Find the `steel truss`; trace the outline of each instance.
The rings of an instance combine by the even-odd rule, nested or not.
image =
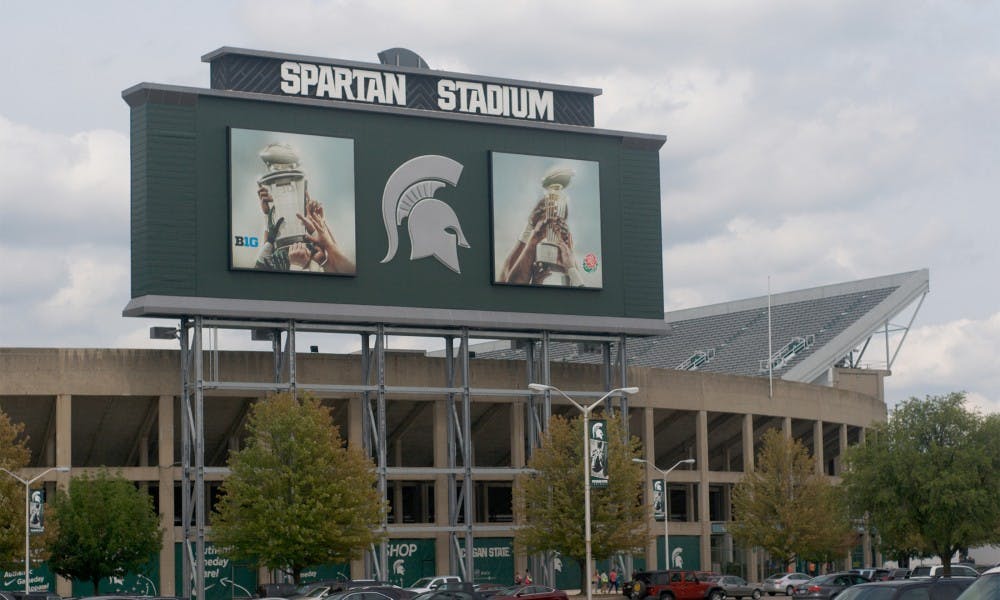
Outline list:
[[[204,403],[206,390],[265,392],[357,393],[362,402],[362,446],[376,464],[379,494],[386,498],[389,476],[417,471],[447,475],[448,524],[401,528],[390,526],[385,515],[380,527],[387,535],[438,532],[449,533],[449,568],[469,580],[473,580],[474,534],[510,530],[509,526],[475,524],[474,480],[478,476],[519,473],[526,469],[477,467],[473,466],[472,397],[525,397],[525,457],[529,457],[540,444],[553,410],[550,394],[523,389],[476,388],[470,376],[470,339],[509,339],[525,350],[526,382],[550,383],[550,346],[555,341],[602,345],[602,388],[628,387],[626,336],[571,335],[547,331],[523,332],[403,327],[378,324],[365,326],[289,321],[260,322],[197,316],[181,318],[178,333],[181,348],[182,508],[184,597],[205,598],[204,558],[206,529]],[[387,460],[387,399],[388,395],[437,394],[446,397],[448,462],[446,468],[389,468]],[[299,382],[296,372],[296,332],[344,333],[360,335],[362,380],[356,384]],[[272,341],[273,383],[222,381],[219,376],[217,347],[208,354],[212,368],[206,377],[204,337],[206,327],[217,333],[218,329],[251,330],[253,339]],[[386,381],[386,336],[442,337],[445,342],[445,370],[442,387],[391,385]],[[387,541],[367,551],[363,560],[366,577],[382,579],[387,575]],[[538,581],[554,586],[553,555],[530,556],[529,561]],[[607,399],[606,410],[622,412],[626,438],[628,434],[628,398],[623,394],[615,407],[614,398]],[[601,397],[601,392],[567,391],[576,398]]]

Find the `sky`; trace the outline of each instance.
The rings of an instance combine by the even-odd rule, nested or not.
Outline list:
[[[666,310],[764,295],[769,287],[775,293],[928,267],[932,286],[886,382],[886,402],[964,389],[975,409],[1000,412],[1000,244],[996,239],[1000,210],[1000,118],[1000,3],[952,0],[722,1],[394,1],[31,2],[0,1],[4,16],[0,24],[0,253],[0,347],[176,347],[176,342],[148,340],[148,326],[166,322],[120,317],[129,299],[129,112],[120,91],[142,81],[209,88],[208,66],[199,57],[221,45],[370,62],[384,49],[402,46],[419,53],[433,69],[603,89],[595,101],[596,127],[667,135],[660,154]]]

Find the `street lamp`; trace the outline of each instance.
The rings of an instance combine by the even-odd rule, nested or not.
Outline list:
[[[25,488],[25,551],[24,568],[25,594],[30,594],[30,485],[34,483],[52,471],[61,472],[69,472],[69,467],[53,467],[46,470],[30,479],[25,479],[5,468],[0,467],[0,471],[4,472],[23,484]]]
[[[591,404],[585,407],[574,400],[560,389],[554,386],[536,383],[529,383],[528,388],[537,391],[554,391],[570,401],[583,415],[583,448],[584,482],[585,524],[585,567],[584,571],[586,582],[586,600],[592,600],[591,553],[592,546],[591,541],[590,481],[589,420],[589,415],[592,410],[610,396],[618,394],[634,394],[639,392],[639,387],[627,387],[613,389]]]
[[[669,493],[667,485],[667,477],[669,473],[682,464],[691,465],[695,463],[695,459],[692,458],[681,460],[668,469],[664,470],[660,469],[650,462],[645,459],[637,458],[633,458],[632,461],[638,463],[644,463],[660,473],[662,477],[662,482],[664,498],[664,536],[665,540],[664,549],[665,566],[668,571],[671,567],[670,562],[669,535],[668,529],[670,508],[669,507]]]

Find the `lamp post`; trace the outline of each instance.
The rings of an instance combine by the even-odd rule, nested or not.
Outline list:
[[[664,498],[664,540],[665,538],[664,550],[665,566],[668,571],[671,567],[670,563],[669,532],[668,528],[669,522],[669,493],[667,485],[667,478],[670,472],[682,464],[692,465],[696,460],[692,458],[681,460],[668,469],[664,470],[657,467],[652,463],[645,459],[637,458],[633,458],[632,461],[638,463],[643,463],[657,471],[661,474]]]
[[[52,471],[61,472],[69,472],[69,467],[53,467],[46,470],[30,479],[25,479],[5,468],[0,467],[0,470],[6,473],[21,483],[25,486],[25,536],[24,540],[25,544],[24,572],[25,592],[26,595],[30,593],[30,485],[34,483]]]
[[[593,403],[585,407],[574,400],[564,392],[555,386],[535,383],[529,383],[528,388],[537,391],[554,391],[568,400],[583,414],[583,452],[584,474],[585,534],[585,565],[584,574],[586,581],[586,600],[592,600],[591,553],[591,540],[590,481],[589,419],[589,414],[593,409],[610,396],[617,394],[635,394],[640,390],[636,387],[617,388],[608,392]]]

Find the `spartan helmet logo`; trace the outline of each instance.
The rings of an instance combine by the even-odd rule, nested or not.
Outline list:
[[[456,186],[463,169],[461,164],[447,157],[436,155],[422,155],[409,160],[398,167],[388,179],[384,189],[382,201],[382,212],[388,240],[388,250],[381,262],[386,263],[393,259],[398,249],[398,228],[406,218],[411,245],[411,260],[432,256],[456,273],[460,273],[457,246],[471,247],[465,237],[457,216],[449,205],[433,197],[435,192],[447,184]]]

